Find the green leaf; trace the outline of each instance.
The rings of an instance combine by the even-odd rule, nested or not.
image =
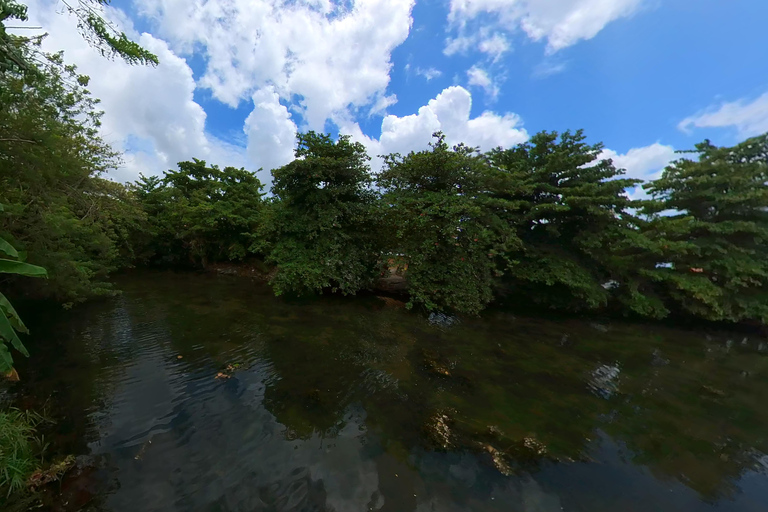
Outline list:
[[[5,374],[9,372],[13,369],[13,360],[11,355],[5,343],[0,342],[0,373]]]
[[[4,239],[0,238],[0,252],[4,253],[9,256],[14,258],[18,258],[18,253],[13,247],[13,246]]]
[[[47,277],[47,271],[43,268],[38,266],[16,261],[5,259],[0,259],[0,273],[6,273],[22,275],[30,277]]]
[[[27,357],[29,357],[29,353],[22,343],[5,314],[0,314],[0,338],[10,341],[13,346],[20,352]]]
[[[0,311],[4,312],[6,316],[9,320],[11,324],[17,331],[25,333],[29,332],[18,314],[13,307],[8,299],[0,292]]]

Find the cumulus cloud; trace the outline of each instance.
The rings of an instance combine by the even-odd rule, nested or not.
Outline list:
[[[244,130],[248,139],[247,151],[251,161],[256,162],[266,171],[272,170],[288,163],[293,159],[296,142],[297,127],[286,107],[280,103],[278,95],[272,87],[266,87],[255,92],[252,96],[254,108],[246,120]]]
[[[100,108],[104,110],[101,132],[102,136],[117,149],[127,151],[124,166],[113,174],[115,178],[123,180],[134,180],[140,171],[146,174],[158,174],[163,170],[175,167],[176,162],[196,157],[227,165],[242,165],[246,163],[242,149],[218,140],[205,133],[206,113],[193,99],[195,84],[191,70],[185,61],[170,50],[167,43],[146,33],[138,35],[121,11],[110,9],[106,12],[146,48],[158,55],[161,63],[158,67],[131,66],[118,59],[111,61],[102,57],[82,39],[77,30],[75,21],[57,11],[55,3],[33,0],[29,4],[30,25],[44,26],[49,35],[43,42],[43,49],[50,51],[64,49],[66,62],[78,64],[78,71],[92,77],[88,89],[101,101]]]
[[[54,2],[30,0],[31,24],[44,26],[51,36],[44,41],[46,50],[65,49],[67,59],[92,77],[90,88],[105,111],[102,134],[116,149],[125,151],[125,165],[114,175],[121,180],[135,179],[139,172],[156,174],[194,156],[223,165],[243,166],[254,171],[263,166],[262,181],[268,181],[268,171],[292,159],[297,122],[290,113],[301,112],[304,122],[300,128],[324,129],[327,119],[342,118],[367,109],[369,115],[384,113],[396,100],[396,96],[388,93],[391,50],[404,41],[410,31],[413,0],[358,0],[342,3],[319,0],[299,0],[287,3],[281,0],[137,0],[136,7],[153,23],[153,35],[136,33],[129,18],[119,9],[107,8],[108,17],[160,58],[158,68],[135,66],[102,58],[80,38],[75,21],[58,13]],[[234,106],[244,102],[253,102],[253,109],[243,127],[247,147],[220,140],[205,131],[206,113],[194,99],[195,87],[209,88],[216,99]],[[184,55],[203,55],[206,67],[196,82]]]
[[[624,177],[649,181],[659,178],[662,172],[670,163],[678,158],[673,147],[657,142],[648,146],[633,148],[625,153],[621,154],[609,149],[604,150],[600,155],[600,159],[611,159],[616,167],[625,169],[626,173]],[[631,198],[638,199],[648,197],[642,187],[637,187],[630,194]]]
[[[461,142],[487,150],[500,146],[508,147],[528,140],[528,135],[517,115],[509,113],[502,115],[487,110],[477,117],[471,118],[472,97],[469,91],[459,86],[452,86],[445,89],[414,114],[401,117],[390,115],[383,118],[380,137],[376,139],[364,135],[357,124],[353,122],[339,123],[340,132],[352,135],[353,139],[363,142],[372,156],[397,152],[402,154],[427,148],[434,132],[441,131],[446,135],[446,141],[453,145]],[[374,159],[371,166],[376,170],[382,165],[378,159]]]
[[[199,85],[209,88],[217,99],[234,107],[256,90],[270,85],[283,100],[293,103],[302,113],[309,128],[322,130],[327,119],[342,115],[351,107],[362,107],[377,102],[390,82],[391,51],[407,38],[412,23],[411,14],[414,0],[359,0],[341,3],[312,0],[283,1],[279,0],[137,0],[140,10],[155,23],[160,34],[171,42],[173,48],[182,53],[201,52],[208,61]]]
[[[711,108],[694,116],[688,117],[678,124],[680,130],[689,132],[694,128],[708,128],[735,127],[741,137],[748,137],[768,132],[768,92],[751,101],[743,99],[732,102],[723,103],[718,107]]]
[[[451,0],[449,16],[450,23],[464,33],[463,37],[467,38],[466,32],[471,33],[470,22],[479,19],[483,30],[491,26],[509,31],[520,29],[533,41],[547,40],[547,53],[554,53],[579,41],[591,39],[612,21],[633,15],[640,7],[645,0]],[[482,15],[492,15],[493,21],[488,21],[488,17]]]

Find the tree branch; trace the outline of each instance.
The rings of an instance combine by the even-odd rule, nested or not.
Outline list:
[[[28,143],[35,144],[38,142],[31,140],[16,138],[0,138],[0,142],[23,142]]]

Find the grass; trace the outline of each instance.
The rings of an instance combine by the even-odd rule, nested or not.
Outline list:
[[[7,489],[7,495],[24,488],[28,478],[40,464],[37,445],[39,444],[35,436],[35,427],[41,422],[43,418],[31,412],[25,412],[15,409],[0,411],[0,490]]]

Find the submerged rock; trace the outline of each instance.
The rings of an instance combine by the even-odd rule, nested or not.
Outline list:
[[[454,446],[452,427],[453,421],[448,413],[455,413],[455,411],[449,410],[436,412],[430,417],[425,426],[425,430],[428,438],[431,442],[440,448],[446,450]]]
[[[612,365],[601,365],[594,370],[587,385],[590,390],[596,395],[606,399],[611,398],[618,390],[618,380],[621,370],[617,363]]]
[[[513,472],[512,468],[506,460],[504,453],[498,450],[491,445],[486,443],[482,445],[483,450],[490,454],[494,467],[502,474],[506,476],[511,476]]]
[[[433,351],[426,349],[421,350],[424,363],[424,367],[431,373],[447,377],[451,377],[451,365],[443,360],[439,354]]]
[[[438,312],[432,312],[428,318],[428,322],[432,325],[444,328],[447,328],[452,326],[459,322],[459,320],[457,317]]]

